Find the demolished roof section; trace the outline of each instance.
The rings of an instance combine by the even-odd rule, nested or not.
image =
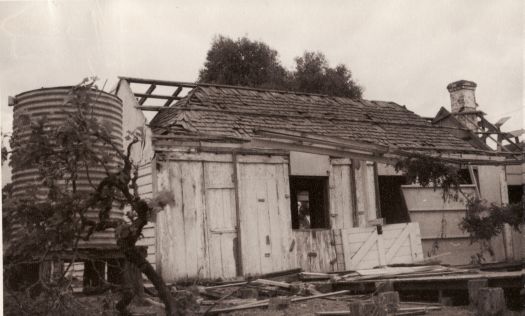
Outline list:
[[[390,102],[360,100],[301,93],[206,85],[195,87],[187,96],[168,108],[161,109],[150,124],[155,134],[168,135],[214,135],[228,137],[253,137],[259,129],[284,130],[315,134],[406,149],[426,150],[453,149],[460,151],[475,149],[471,144],[452,135],[446,129],[434,126],[425,119],[408,110],[403,106]]]

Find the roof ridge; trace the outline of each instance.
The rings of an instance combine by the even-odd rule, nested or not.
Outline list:
[[[317,96],[321,97],[336,98],[345,98],[353,100],[363,100],[358,98],[353,98],[342,96],[329,95],[325,94],[307,92],[290,90],[286,90],[272,89],[256,87],[243,86],[229,85],[210,83],[196,83],[198,88],[199,86],[208,87],[215,87],[233,89],[237,89],[254,91],[263,92],[270,92],[287,94],[304,95]]]

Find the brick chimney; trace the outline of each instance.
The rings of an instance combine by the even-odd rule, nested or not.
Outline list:
[[[451,107],[451,113],[466,127],[475,132],[478,128],[478,118],[477,113],[480,113],[477,109],[478,106],[475,97],[475,90],[477,86],[475,82],[464,80],[461,80],[454,82],[447,85],[447,89],[450,93]]]

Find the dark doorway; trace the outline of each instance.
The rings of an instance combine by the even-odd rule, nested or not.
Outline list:
[[[379,191],[381,215],[384,219],[386,224],[403,223],[410,221],[408,212],[402,192],[401,186],[407,184],[407,179],[403,176],[378,176]]]
[[[292,229],[329,228],[328,203],[328,177],[313,177],[291,176],[290,179],[291,207],[292,217]]]
[[[523,193],[523,186],[521,185],[508,185],[508,189],[509,203],[520,203],[522,199]]]

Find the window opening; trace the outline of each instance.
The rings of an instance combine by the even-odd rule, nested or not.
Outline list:
[[[328,199],[328,177],[313,177],[291,176],[290,179],[291,206],[292,218],[292,229],[298,229],[329,228]]]
[[[381,215],[384,219],[386,224],[390,224],[410,222],[410,220],[407,208],[402,191],[401,186],[407,184],[407,179],[403,176],[378,176],[379,196]]]

